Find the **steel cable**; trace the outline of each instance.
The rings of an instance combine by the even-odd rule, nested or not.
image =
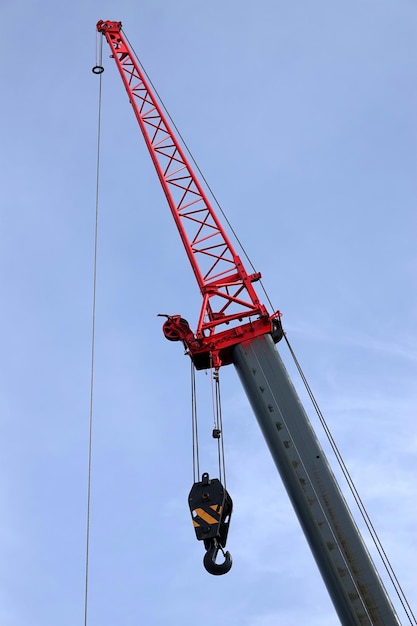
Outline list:
[[[93,291],[92,314],[91,347],[90,392],[89,415],[88,469],[87,482],[87,504],[86,527],[85,562],[85,582],[84,605],[84,626],[87,626],[88,618],[89,565],[90,547],[91,492],[92,466],[93,436],[93,415],[94,393],[94,371],[95,347],[96,294],[97,278],[98,223],[99,207],[99,190],[100,156],[101,116],[102,88],[102,72],[94,72],[95,68],[101,67],[102,49],[102,37],[100,37],[101,45],[96,45],[96,64],[92,71],[99,75],[98,107],[97,145],[96,168],[95,208],[94,244],[93,261]]]
[[[368,530],[374,544],[406,615],[410,623],[414,626],[417,624],[416,619],[397,577],[380,539],[354,483],[328,425],[314,395],[286,334],[284,334],[285,341],[304,385],[318,417],[327,437],[357,506]]]
[[[197,404],[196,393],[196,389],[195,370],[193,362],[190,359],[191,371],[191,391],[192,413],[192,446],[193,468],[193,481],[194,483],[199,481],[200,472],[199,449],[198,426]]]

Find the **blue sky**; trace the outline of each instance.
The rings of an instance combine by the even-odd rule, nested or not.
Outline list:
[[[120,21],[262,278],[275,308],[282,309],[284,326],[410,602],[416,612],[416,508],[417,304],[416,199],[417,129],[416,44],[417,8],[411,0],[354,0],[350,2],[212,1],[74,2],[68,10],[50,1],[2,0],[3,52],[1,63],[1,245],[2,325],[0,476],[0,623],[5,626],[73,626],[84,621],[85,540],[98,79],[90,71],[95,62],[95,24],[100,18]],[[104,58],[95,377],[89,609],[89,626],[180,624],[262,626],[331,626],[338,621],[233,368],[221,370],[228,484],[235,506],[227,545],[235,559],[228,576],[211,578],[202,567],[203,548],[195,539],[186,500],[192,483],[190,424],[189,364],[178,346],[162,339],[160,313],[181,313],[195,327],[200,297],[116,69],[104,47]],[[208,376],[198,374],[203,464],[214,475]],[[321,442],[328,449],[310,406],[306,405]],[[305,395],[294,373],[294,381],[303,399]],[[293,374],[288,355],[280,349]]]

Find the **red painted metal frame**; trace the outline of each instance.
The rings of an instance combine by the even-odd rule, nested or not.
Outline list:
[[[258,273],[248,274],[218,219],[204,191],[192,170],[183,148],[179,143],[169,125],[160,105],[153,94],[146,79],[123,34],[121,22],[99,21],[96,29],[104,35],[110,47],[153,162],[203,297],[203,301],[193,346],[186,342],[191,352],[219,351],[223,347],[230,346],[247,338],[270,332],[272,317],[260,302],[252,284],[262,276]],[[225,330],[225,324],[232,327]]]

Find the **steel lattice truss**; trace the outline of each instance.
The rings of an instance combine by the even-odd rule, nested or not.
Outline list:
[[[251,283],[261,278],[259,273],[248,275],[210,204],[204,191],[192,170],[183,149],[172,132],[160,105],[150,90],[145,76],[124,37],[119,22],[99,22],[97,27],[105,36],[110,46],[154,164],[203,297],[202,307],[196,335],[201,337],[214,332],[217,326],[250,317],[269,317],[265,307],[261,305]]]

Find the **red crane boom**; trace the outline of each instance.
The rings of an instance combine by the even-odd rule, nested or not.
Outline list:
[[[180,315],[169,316],[163,327],[167,339],[183,341],[197,369],[231,363],[231,348],[242,341],[273,332],[276,341],[281,338],[280,313],[270,315],[259,299],[252,284],[262,278],[260,273],[248,274],[213,209],[182,148],[170,127],[160,105],[153,96],[143,71],[131,51],[121,31],[121,22],[99,21],[96,29],[104,35],[113,52],[112,56],[116,62],[167,200],[203,298],[201,310],[195,334],[190,330],[187,322]]]

